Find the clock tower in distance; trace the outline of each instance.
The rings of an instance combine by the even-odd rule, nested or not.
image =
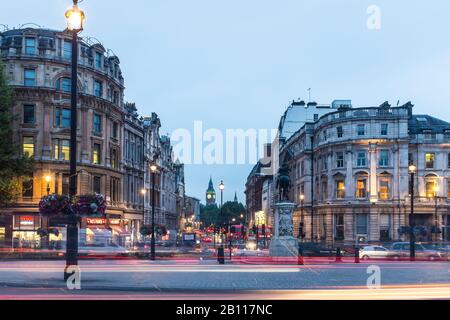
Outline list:
[[[216,194],[212,180],[212,178],[210,178],[210,179],[207,191],[206,192],[206,204],[207,206],[216,204]]]

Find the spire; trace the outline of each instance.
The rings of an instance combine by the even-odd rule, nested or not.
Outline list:
[[[237,196],[237,192],[235,192],[234,201],[235,202],[237,203],[238,201]]]

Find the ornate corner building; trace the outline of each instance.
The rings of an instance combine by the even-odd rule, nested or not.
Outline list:
[[[79,41],[78,83],[79,95],[77,141],[78,194],[100,193],[105,195],[108,203],[107,214],[104,219],[83,219],[80,240],[87,244],[101,242],[108,243],[112,241],[121,245],[127,245],[139,239],[139,229],[144,223],[144,218],[150,211],[150,186],[148,165],[161,153],[160,121],[156,114],[148,118],[139,117],[134,104],[124,103],[124,79],[121,71],[119,58],[99,43],[84,38]],[[19,247],[40,247],[40,241],[36,231],[41,227],[47,227],[49,222],[39,217],[38,206],[41,197],[49,193],[67,194],[69,182],[71,65],[71,35],[64,32],[44,29],[27,28],[10,30],[0,33],[0,50],[7,78],[15,93],[14,113],[17,117],[13,124],[15,131],[15,143],[21,146],[21,152],[35,158],[35,170],[32,178],[22,182],[23,193],[17,204],[0,213],[0,229],[6,246]],[[161,215],[161,175],[166,174],[166,167],[173,171],[167,163],[170,159],[158,160],[161,169],[157,175],[155,203],[158,211],[160,223],[165,224],[165,217]],[[65,227],[53,226],[62,229],[58,237],[52,235],[50,242],[58,244],[65,241]],[[172,209],[170,221],[176,220],[177,211]],[[144,198],[141,192],[142,188],[148,190]],[[178,223],[171,222],[171,228]],[[175,190],[175,177],[172,184]]]

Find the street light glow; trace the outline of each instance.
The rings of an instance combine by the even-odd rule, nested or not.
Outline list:
[[[154,164],[153,163],[150,167],[150,169],[152,172],[156,172],[157,168],[158,167]]]
[[[74,31],[79,32],[83,30],[83,25],[85,17],[85,15],[83,11],[79,9],[77,5],[75,3],[74,6],[66,11],[65,15],[67,22],[67,29],[70,31]]]
[[[144,195],[146,194],[146,189],[142,188],[144,189],[141,189],[141,194]]]
[[[416,171],[416,166],[414,165],[410,165],[409,168],[409,172],[411,173],[415,173]]]
[[[52,176],[49,175],[45,176],[45,181],[48,183],[52,182],[51,181],[51,177]]]
[[[225,186],[222,180],[219,186],[219,189],[222,190],[226,189],[225,188]]]

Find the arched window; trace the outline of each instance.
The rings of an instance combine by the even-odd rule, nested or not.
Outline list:
[[[60,91],[67,92],[71,92],[71,78],[65,77],[58,79],[56,83],[56,89]]]

